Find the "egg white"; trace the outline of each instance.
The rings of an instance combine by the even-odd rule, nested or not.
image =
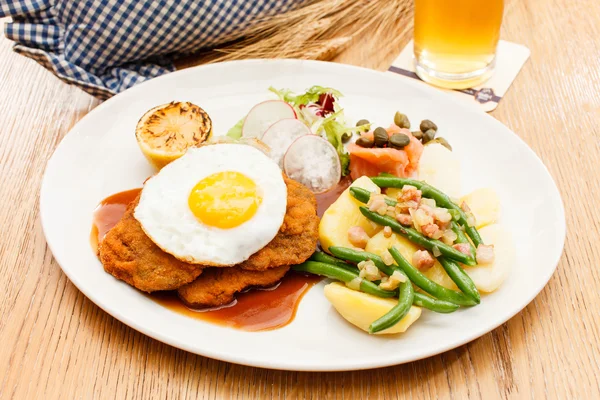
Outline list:
[[[245,261],[253,254],[268,244],[277,234],[283,222],[287,204],[287,190],[280,168],[265,154],[251,146],[238,144],[216,144],[188,150],[185,155],[169,164],[145,183],[134,216],[140,223],[146,234],[164,251],[185,262],[216,266],[234,265]],[[197,219],[188,206],[188,198],[193,187],[202,179],[213,174],[224,171],[234,171],[244,174],[254,181],[262,195],[262,201],[251,219],[234,228],[223,229],[206,225]]]

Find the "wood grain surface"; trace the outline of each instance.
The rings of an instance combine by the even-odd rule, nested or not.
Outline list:
[[[600,206],[600,72],[600,3],[596,0],[515,0],[508,1],[502,38],[527,45],[532,56],[493,115],[517,133],[540,156],[557,182],[565,203],[568,231],[565,250],[556,272],[542,293],[518,315],[492,332],[464,346],[418,362],[376,370],[339,373],[296,373],[245,367],[196,356],[155,341],[122,324],[93,304],[69,282],[47,248],[39,221],[39,189],[46,162],[68,130],[100,102],[76,88],[64,84],[34,62],[11,52],[11,43],[0,37],[0,379],[0,399],[60,398],[271,398],[344,399],[409,398],[413,399],[520,398],[599,399],[600,325]],[[402,47],[376,52],[366,35],[346,50],[337,61],[384,70]]]

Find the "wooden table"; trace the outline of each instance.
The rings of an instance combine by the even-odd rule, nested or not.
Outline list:
[[[545,162],[561,191],[567,213],[568,236],[564,253],[556,272],[542,293],[518,315],[492,332],[460,348],[417,362],[377,370],[340,373],[295,373],[244,367],[197,356],[150,339],[109,316],[85,297],[68,281],[46,246],[38,216],[39,187],[47,159],[70,128],[100,102],[78,89],[64,84],[31,60],[13,54],[7,39],[0,38],[0,252],[0,398],[217,398],[386,398],[399,397],[416,398],[599,398],[600,326],[600,213],[598,203],[600,192],[600,3],[596,0],[514,0],[508,3],[502,37],[529,46],[532,56],[493,116],[519,134]],[[401,47],[374,54],[366,39],[355,44],[339,57],[339,61],[380,69],[386,68]]]

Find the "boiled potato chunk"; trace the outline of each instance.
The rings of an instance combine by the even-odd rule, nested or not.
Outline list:
[[[326,297],[342,317],[352,324],[367,332],[371,323],[384,315],[397,304],[397,300],[380,298],[372,295],[350,289],[338,282],[334,282],[325,286],[324,293]],[[391,334],[404,332],[421,316],[421,308],[412,306],[406,316],[395,325],[375,334]]]
[[[425,146],[419,163],[418,174],[419,179],[424,181],[453,198],[459,198],[461,195],[461,185],[460,178],[461,174],[460,165],[460,159],[451,151],[439,143],[434,143]]]
[[[388,249],[393,246],[397,248],[398,250],[407,261],[412,264],[412,259],[415,252],[421,248],[402,236],[394,233],[388,238],[385,237],[382,231],[371,238],[366,246],[365,251],[381,256]],[[454,285],[453,281],[448,277],[443,268],[436,259],[435,265],[427,271],[437,271],[439,274],[440,284],[446,286],[446,284]],[[448,282],[443,280],[444,276],[446,277]]]
[[[494,245],[494,252],[495,258],[494,263],[471,267],[461,265],[465,271],[471,278],[479,291],[485,293],[493,292],[505,281],[515,261],[515,252],[510,232],[499,224],[494,224],[483,227],[479,232],[485,244]],[[439,263],[436,263],[433,267],[423,273],[435,282],[450,289],[458,290],[456,286]]]
[[[348,239],[348,232],[351,227],[358,226],[363,228],[370,237],[383,228],[370,221],[361,214],[359,208],[362,204],[351,196],[348,187],[339,197],[325,212],[320,222],[319,229],[319,238],[323,250],[328,251],[329,246],[340,246],[354,248]],[[368,177],[361,177],[352,183],[350,187],[358,187],[368,190],[372,193],[381,193],[380,188],[373,183]]]
[[[476,220],[476,227],[479,229],[487,225],[495,223],[498,219],[500,211],[500,202],[498,196],[494,190],[490,188],[480,188],[463,197],[460,203],[464,202],[468,205]]]
[[[389,238],[384,237],[383,231],[381,231],[369,239],[365,251],[381,256],[385,252],[392,246],[396,247],[399,251],[407,260],[411,261],[414,253],[419,249],[419,247],[405,238],[393,232]]]
[[[423,274],[436,283],[449,289],[455,290],[459,290],[456,285],[448,275],[440,263],[436,261],[435,265],[429,269],[423,272]]]
[[[498,224],[494,224],[483,227],[479,232],[485,244],[490,245],[494,245],[494,252],[495,258],[493,263],[485,265],[464,268],[473,281],[477,288],[482,292],[492,292],[498,288],[505,280],[509,274],[512,267],[515,262],[515,251],[510,231]]]

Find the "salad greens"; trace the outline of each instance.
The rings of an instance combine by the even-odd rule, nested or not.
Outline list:
[[[332,88],[324,87],[315,85],[308,89],[304,94],[294,95],[292,91],[288,89],[283,89],[279,90],[270,86],[269,90],[277,95],[282,100],[290,104],[296,108],[302,105],[308,105],[312,103],[318,103],[320,99],[321,95],[329,94],[336,98],[342,97],[342,94],[338,91]]]
[[[269,90],[277,95],[282,100],[290,104],[295,110],[299,119],[307,125],[314,134],[320,135],[328,140],[336,150],[338,154],[342,168],[342,176],[349,175],[349,155],[345,149],[344,144],[351,137],[354,132],[358,132],[365,127],[355,127],[348,124],[344,117],[343,109],[339,108],[338,100],[343,95],[337,90],[332,88],[320,86],[313,86],[302,94],[294,94],[290,89],[276,89],[270,86]]]
[[[242,129],[245,118],[246,117],[242,117],[232,128],[230,128],[226,135],[234,139],[240,139],[242,136]]]
[[[315,85],[308,89],[305,93],[297,94],[288,89],[277,89],[271,86],[269,90],[293,107],[299,120],[309,127],[312,133],[327,139],[336,150],[338,154],[342,168],[342,176],[349,175],[349,155],[345,149],[344,143],[349,140],[354,133],[359,133],[369,129],[369,125],[353,126],[348,124],[338,103],[339,99],[343,95],[337,89]],[[227,136],[236,139],[240,139],[245,116],[228,131]]]

